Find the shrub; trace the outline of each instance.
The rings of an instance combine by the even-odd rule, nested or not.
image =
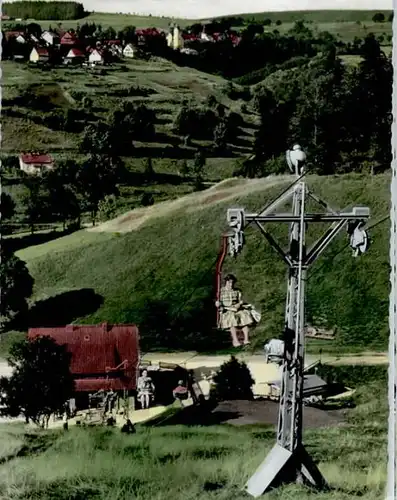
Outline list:
[[[248,367],[245,362],[240,362],[232,355],[230,359],[222,365],[217,373],[213,378],[214,386],[211,391],[211,397],[219,401],[226,400],[253,400],[253,394],[252,387],[255,382]]]

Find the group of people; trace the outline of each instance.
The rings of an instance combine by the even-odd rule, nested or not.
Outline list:
[[[152,379],[148,374],[148,370],[144,369],[141,375],[138,379],[137,384],[137,391],[138,389],[137,397],[142,409],[148,409],[155,398],[155,386]],[[173,395],[176,400],[182,400],[188,398],[188,390],[183,381],[184,380],[178,380],[178,385],[173,391]]]

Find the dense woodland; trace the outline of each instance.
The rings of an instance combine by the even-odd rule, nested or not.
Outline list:
[[[87,15],[85,11],[82,3],[66,1],[48,1],[17,1],[15,2],[2,2],[2,14],[15,18],[26,19],[53,20],[71,20],[80,19]]]

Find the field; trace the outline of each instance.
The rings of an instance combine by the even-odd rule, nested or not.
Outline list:
[[[391,14],[392,10],[347,10],[316,10],[294,11],[267,12],[257,13],[246,13],[230,17],[242,18],[246,22],[256,21],[261,22],[266,19],[270,19],[273,23],[279,20],[283,23],[291,23],[297,20],[303,20],[307,22],[320,23],[327,23],[362,22],[370,22],[375,14],[382,11],[386,19]]]
[[[161,318],[172,316],[201,327],[200,335],[167,337],[175,349],[218,349],[224,340],[207,330],[215,321],[213,305],[213,289],[215,266],[221,233],[225,228],[226,208],[232,205],[244,206],[248,209],[257,210],[284,189],[290,181],[289,175],[249,181],[235,180],[225,181],[207,190],[145,208],[136,209],[94,228],[20,250],[17,254],[26,262],[35,281],[34,299],[36,303],[28,320],[30,326],[51,324],[117,322],[145,323],[155,312]],[[371,230],[373,242],[367,255],[359,259],[350,258],[345,237],[340,236],[311,271],[308,280],[308,321],[321,322],[324,315],[331,325],[339,325],[336,346],[355,351],[359,349],[383,350],[387,344],[388,225],[386,221]],[[247,245],[237,260],[226,259],[224,272],[232,271],[238,278],[246,299],[261,310],[263,318],[254,335],[253,348],[261,345],[264,338],[276,335],[282,325],[285,294],[285,266],[257,231],[250,230],[247,234]],[[357,203],[370,205],[374,223],[388,215],[390,175],[367,176],[363,174],[324,179],[309,176],[308,181],[314,191],[337,207],[349,207]],[[272,233],[284,245],[286,241],[286,228],[275,227]],[[142,328],[143,342],[153,342],[153,347],[166,341],[148,337]],[[319,235],[319,231],[309,233],[309,239]],[[163,329],[166,320],[159,320]]]
[[[108,13],[92,12],[85,18],[78,20],[47,21],[45,20],[35,20],[45,29],[51,26],[55,26],[60,22],[64,29],[76,28],[77,23],[81,24],[85,22],[99,24],[105,29],[112,26],[116,31],[122,30],[126,26],[134,26],[139,29],[140,28],[155,27],[162,29],[168,30],[170,22],[176,22],[182,27],[189,25],[195,22],[194,20],[184,19],[174,19],[169,17],[141,16],[126,14],[116,14]]]
[[[241,488],[264,458],[274,443],[274,427],[269,425],[233,426],[228,425],[194,426],[165,424],[157,427],[137,426],[137,435],[123,436],[118,430],[95,429],[87,430],[72,428],[68,433],[27,430],[21,424],[1,424],[0,429],[0,484],[3,497],[9,500],[35,499],[46,500],[126,500],[132,498],[143,500],[187,499],[204,500],[239,500],[246,497]],[[374,500],[382,497],[386,478],[386,445],[387,421],[386,388],[380,381],[359,388],[355,398],[359,406],[349,412],[342,423],[322,428],[308,428],[303,435],[305,443],[331,487],[329,492],[315,493],[303,487],[288,485],[269,494],[268,499],[333,500],[353,499]]]
[[[283,23],[279,26],[264,27],[268,31],[276,28],[282,33],[292,28],[296,20],[304,20],[320,31],[328,31],[346,41],[350,41],[356,37],[363,37],[370,32],[380,35],[381,34],[392,35],[392,24],[387,21],[390,11],[381,11],[385,14],[386,22],[382,23],[374,23],[372,19],[377,10],[368,11],[364,10],[352,11],[348,10],[342,11],[299,11],[277,12],[267,12],[255,14],[244,14],[232,17],[242,18],[245,23],[254,22],[262,22],[266,19],[270,19],[274,23],[279,20]],[[177,22],[182,28],[201,21],[192,19],[178,19],[163,17],[148,17],[125,14],[117,14],[93,12],[82,20],[70,20],[55,21],[35,20],[45,29],[60,22],[64,29],[76,28],[77,23],[81,24],[85,22],[101,24],[103,28],[112,27],[117,31],[126,26],[134,26],[138,28],[156,27],[168,31],[170,22]],[[242,29],[242,25],[237,25],[233,28]]]

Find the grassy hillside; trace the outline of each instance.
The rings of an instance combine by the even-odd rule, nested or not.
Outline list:
[[[19,155],[22,150],[48,151],[56,160],[72,159],[76,160],[82,158],[78,150],[78,144],[82,135],[84,125],[105,117],[121,102],[143,103],[156,112],[156,135],[151,143],[135,142],[133,156],[122,158],[132,175],[143,173],[145,159],[151,156],[157,177],[156,182],[148,186],[132,182],[121,187],[121,196],[117,211],[120,213],[139,205],[143,193],[149,191],[157,202],[192,192],[191,182],[180,175],[184,158],[191,161],[198,146],[209,146],[211,141],[192,140],[189,146],[184,145],[182,139],[172,131],[174,119],[184,100],[201,107],[209,95],[213,95],[230,110],[240,112],[244,123],[239,129],[238,136],[230,147],[229,158],[208,157],[204,180],[211,182],[230,177],[235,169],[235,162],[232,158],[246,155],[250,152],[256,127],[255,118],[250,115],[250,107],[241,113],[241,101],[229,99],[222,90],[226,83],[223,78],[188,68],[180,68],[164,60],[153,60],[149,62],[142,60],[126,60],[121,64],[116,64],[100,76],[79,68],[59,68],[46,71],[9,61],[3,61],[2,140],[2,155]],[[68,132],[50,129],[42,122],[43,118],[54,112],[66,112],[70,110],[84,111],[84,120],[78,121],[73,132]],[[22,187],[7,177],[4,181],[4,189],[17,199]],[[40,107],[18,100],[26,91],[41,98]],[[87,95],[93,102],[90,110],[82,110],[82,101]],[[133,89],[129,96],[120,98],[118,93]]]
[[[15,153],[20,151],[22,136],[24,149],[39,149],[43,147],[54,152],[71,153],[75,154],[81,129],[73,133],[60,132],[49,129],[37,123],[36,116],[46,114],[42,101],[40,111],[15,101],[27,89],[48,102],[48,111],[56,109],[81,108],[81,101],[86,95],[92,99],[93,106],[91,115],[86,117],[84,123],[104,117],[120,103],[118,92],[130,89],[130,96],[123,96],[123,102],[143,103],[156,110],[157,118],[156,134],[158,143],[146,144],[138,144],[138,149],[147,147],[154,151],[152,157],[161,156],[172,157],[170,148],[181,143],[180,139],[173,134],[171,129],[173,120],[182,102],[186,100],[198,105],[202,104],[209,94],[215,95],[219,101],[234,110],[239,110],[241,103],[227,98],[222,91],[226,83],[223,78],[203,73],[191,68],[181,68],[165,60],[152,60],[148,62],[140,60],[124,61],[109,68],[100,75],[90,72],[83,68],[59,68],[47,71],[8,61],[3,62],[3,127],[2,152]],[[253,131],[249,113],[245,117],[247,123],[241,132],[241,140],[252,138]],[[246,153],[247,149],[235,144],[235,149]],[[147,156],[144,151],[137,151],[136,156]]]
[[[197,500],[238,500],[244,497],[242,487],[264,458],[274,443],[274,428],[270,426],[209,426],[197,427],[169,426],[153,428],[138,427],[137,435],[126,436],[114,429],[72,429],[68,432],[28,432],[21,425],[0,425],[1,446],[0,453],[0,484],[4,497],[14,500],[30,499],[51,500],[60,499],[125,500],[135,498],[142,500],[160,500],[193,498]],[[330,492],[314,493],[306,488],[293,485],[286,486],[270,493],[268,499],[333,500],[346,500],[356,498],[371,500],[382,497],[386,478],[386,452],[387,418],[386,393],[384,385],[375,383],[358,390],[356,398],[358,406],[349,413],[347,422],[341,426],[306,430],[304,434],[305,443],[331,487]]]
[[[36,20],[44,29],[50,26],[55,26],[59,21],[65,29],[75,28],[78,22],[81,24],[85,22],[99,24],[105,29],[109,27],[113,27],[117,31],[122,29],[126,26],[134,26],[138,28],[155,27],[163,29],[168,29],[170,22],[178,22],[180,26],[185,26],[193,23],[195,21],[181,18],[175,19],[167,17],[143,16],[119,13],[115,14],[111,13],[92,12],[87,16],[80,20],[66,20],[58,21]]]
[[[319,11],[294,11],[251,13],[234,16],[222,16],[222,18],[234,18],[243,19],[243,24],[238,22],[234,28],[241,28],[248,23],[253,22],[262,22],[266,19],[270,19],[274,23],[279,20],[283,23],[279,26],[265,27],[267,31],[275,27],[282,33],[290,29],[297,20],[304,20],[311,23],[321,31],[328,31],[346,41],[352,41],[355,36],[363,37],[370,32],[381,34],[392,35],[392,24],[387,22],[389,14],[393,11],[383,10],[379,11],[375,10],[321,10]],[[196,23],[209,20],[187,19],[173,19],[165,17],[149,17],[126,14],[118,14],[93,12],[83,19],[78,21],[74,20],[56,21],[36,20],[44,29],[61,23],[64,29],[76,28],[77,24],[85,22],[100,24],[104,28],[113,27],[117,32],[127,26],[134,26],[138,28],[156,27],[167,31],[171,22],[177,22],[182,28]],[[383,12],[387,20],[383,23],[375,23],[371,20],[376,12]]]
[[[34,299],[39,303],[33,308],[30,324],[66,323],[71,321],[88,323],[109,322],[135,322],[146,325],[157,319],[155,326],[158,337],[153,338],[142,328],[144,349],[167,345],[174,348],[207,348],[218,340],[209,329],[214,324],[213,289],[215,265],[221,232],[225,227],[226,208],[235,204],[257,211],[291,182],[289,177],[248,181],[233,180],[181,199],[128,213],[91,231],[82,231],[45,244],[24,249],[17,254],[27,262],[35,281]],[[372,231],[373,243],[367,255],[353,259],[348,248],[346,235],[341,235],[315,265],[308,277],[308,318],[315,324],[325,323],[339,328],[336,344],[355,350],[361,348],[381,349],[386,347],[388,331],[387,321],[388,301],[388,222],[379,225]],[[257,342],[279,333],[282,327],[285,296],[285,266],[257,231],[250,229],[247,233],[247,243],[241,255],[234,261],[227,259],[224,272],[232,271],[237,275],[246,299],[262,310],[263,319],[255,334]],[[335,207],[346,208],[358,203],[370,205],[374,222],[388,214],[390,176],[352,176],[323,178],[309,177],[310,184],[316,193]],[[272,227],[271,231],[282,243],[287,244],[287,227]],[[310,229],[308,242],[325,228]],[[185,325],[185,333],[177,329],[176,325]],[[162,333],[167,326],[172,329],[164,337]],[[318,212],[317,205],[310,209]]]
[[[384,14],[386,19],[393,12],[390,10],[347,10],[315,10],[293,11],[268,12],[254,13],[249,13],[233,16],[224,16],[225,18],[234,17],[241,18],[246,22],[250,22],[253,20],[260,22],[266,19],[270,19],[273,23],[279,20],[283,23],[291,23],[297,20],[303,20],[308,22],[321,23],[332,23],[355,22],[357,21],[366,22],[372,21],[374,14],[381,12]]]

